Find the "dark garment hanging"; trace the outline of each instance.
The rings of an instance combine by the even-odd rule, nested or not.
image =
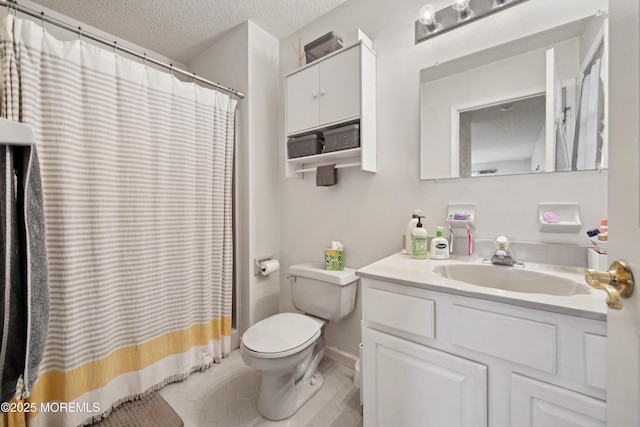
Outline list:
[[[37,377],[39,364],[42,359],[48,327],[48,316],[49,304],[47,260],[45,242],[44,215],[39,164],[35,146],[0,145],[0,236],[1,240],[0,255],[0,274],[2,286],[0,290],[0,372],[1,401],[8,401],[14,396],[18,379],[22,376],[25,382],[24,397],[28,396]]]

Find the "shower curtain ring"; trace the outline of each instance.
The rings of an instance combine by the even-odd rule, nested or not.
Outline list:
[[[80,25],[78,28],[78,40],[81,41],[82,32],[82,28]]]
[[[143,64],[145,67],[146,68],[147,55],[148,54],[144,53],[143,62]]]
[[[43,32],[45,31],[45,13],[43,12],[41,12],[41,24]]]
[[[194,84],[198,84],[197,83],[196,73],[194,71],[193,76],[194,80]]]
[[[170,73],[173,78],[174,75],[173,64],[170,63],[169,66],[170,64]]]
[[[117,54],[117,41],[114,41],[113,44],[114,54]]]

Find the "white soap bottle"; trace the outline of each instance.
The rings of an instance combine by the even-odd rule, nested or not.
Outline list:
[[[415,229],[418,222],[418,217],[423,214],[421,210],[413,210],[412,218],[409,222],[406,229],[405,238],[405,250],[407,255],[412,255],[412,234],[414,229]]]
[[[430,255],[431,259],[448,259],[450,255],[449,254],[449,242],[443,236],[443,227],[438,226],[437,228],[436,237],[432,239],[431,246]]]
[[[428,246],[427,239],[428,241],[427,233],[426,229],[422,227],[421,219],[425,217],[422,216],[418,216],[418,221],[415,227],[412,232],[412,257],[418,259],[426,259],[428,255]]]

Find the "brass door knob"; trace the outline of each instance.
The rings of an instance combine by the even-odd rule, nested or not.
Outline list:
[[[628,263],[622,260],[616,260],[609,266],[609,271],[605,272],[589,269],[585,270],[585,280],[592,288],[604,290],[608,295],[606,302],[609,308],[619,310],[622,308],[622,298],[628,298],[632,295],[634,288],[634,281],[633,274]]]

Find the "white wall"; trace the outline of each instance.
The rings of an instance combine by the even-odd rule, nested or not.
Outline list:
[[[435,45],[428,42],[414,45],[414,20],[424,1],[351,0],[280,42],[280,74],[284,75],[297,66],[291,43],[297,44],[298,35],[305,44],[329,31],[345,33],[359,27],[372,39],[377,53],[377,127],[378,173],[372,174],[350,169],[340,170],[340,183],[335,187],[317,188],[313,179],[284,179],[284,160],[280,163],[281,195],[281,262],[285,265],[311,260],[321,261],[323,248],[332,240],[339,240],[346,245],[345,257],[347,266],[360,267],[401,250],[401,237],[413,209],[422,209],[426,216],[426,224],[430,235],[434,235],[436,226],[445,224],[447,202],[468,202],[477,204],[476,238],[493,238],[501,234],[515,240],[587,244],[585,233],[562,235],[539,233],[537,222],[537,206],[539,202],[579,202],[585,229],[599,224],[599,219],[606,216],[607,172],[580,172],[426,181],[419,180],[419,82],[421,69],[433,65],[436,59],[451,53],[437,51]],[[328,345],[356,355],[360,338],[361,309],[359,296],[356,312],[339,323],[327,325],[326,333]],[[480,21],[448,34],[459,39],[459,51],[463,51],[474,31],[518,31],[519,21],[511,19],[499,28]],[[281,305],[284,310],[293,310],[285,268],[281,275]],[[284,95],[281,89],[280,150],[284,149]],[[542,0],[520,4],[502,13],[514,13]],[[549,10],[556,12],[567,5],[556,2]],[[444,0],[432,2],[439,8],[450,3]],[[552,26],[557,17],[549,17]]]
[[[235,208],[236,240],[236,284],[238,327],[241,334],[252,324],[279,311],[279,273],[268,276],[254,276],[253,261],[256,257],[270,256],[279,258],[280,234],[279,228],[278,151],[278,110],[272,107],[277,103],[279,90],[278,40],[251,22],[246,22],[230,31],[215,44],[189,63],[189,69],[208,79],[221,82],[245,93],[246,97],[238,103],[236,163],[236,204]]]

